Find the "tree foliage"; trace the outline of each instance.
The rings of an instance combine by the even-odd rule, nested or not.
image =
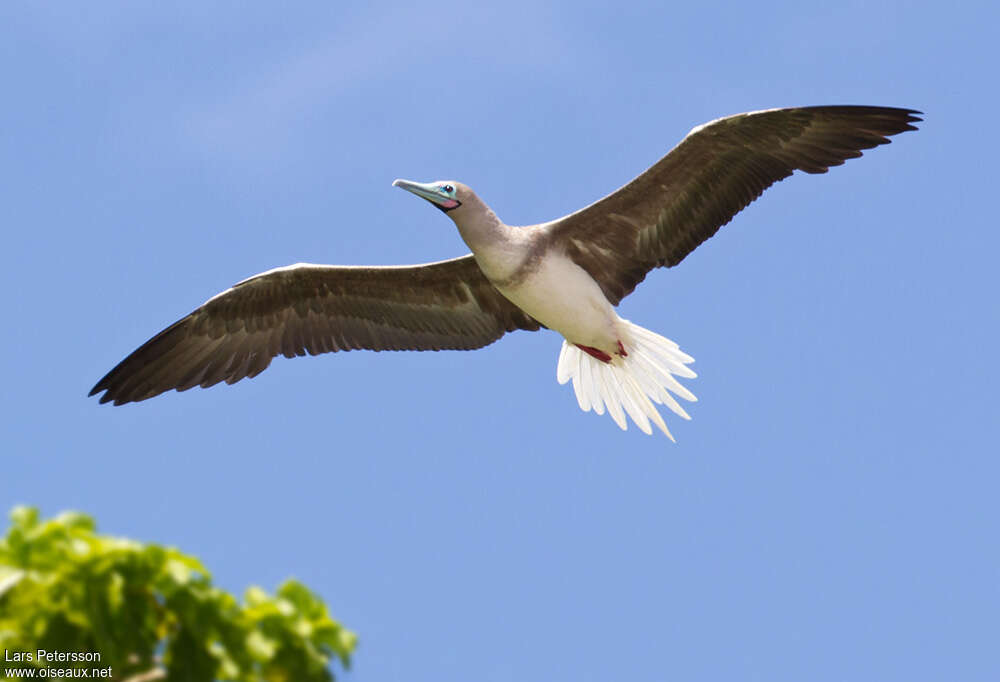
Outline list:
[[[331,618],[324,603],[301,583],[288,579],[272,596],[259,587],[248,588],[241,603],[230,594],[212,585],[210,574],[197,559],[172,548],[96,534],[94,519],[79,513],[65,513],[51,520],[40,520],[37,509],[18,506],[11,514],[11,527],[0,543],[0,650],[8,652],[99,652],[100,662],[10,662],[0,658],[0,669],[34,667],[84,668],[111,667],[113,679],[133,682],[159,680],[192,682],[226,680],[245,682],[324,682],[334,680],[330,662],[336,657],[346,668],[357,637]]]

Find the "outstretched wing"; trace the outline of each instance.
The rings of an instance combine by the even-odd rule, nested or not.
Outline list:
[[[90,396],[105,391],[99,402],[114,401],[115,405],[147,399],[171,389],[186,390],[195,386],[207,387],[223,381],[231,384],[264,371],[278,353],[288,357],[358,349],[381,350],[471,350],[490,344],[511,330],[538,330],[541,325],[503,297],[487,280],[471,255],[455,259],[413,266],[360,267],[301,264],[280,268],[256,275],[215,296],[199,308],[155,336],[122,361],[93,387]]]
[[[862,150],[891,142],[887,137],[916,127],[910,124],[921,120],[916,110],[865,106],[821,106],[770,110],[733,115],[695,128],[669,154],[621,189],[549,225],[551,238],[560,242],[568,256],[595,278],[612,304],[618,304],[654,267],[675,265],[772,185],[798,170],[820,174],[848,159],[862,156]]]

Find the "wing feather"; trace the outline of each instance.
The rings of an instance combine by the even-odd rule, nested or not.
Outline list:
[[[888,137],[915,128],[919,112],[908,109],[862,106],[824,106],[766,110],[730,116],[696,127],[670,153],[627,185],[589,206],[548,225],[552,240],[561,241],[566,253],[597,280],[613,305],[630,293],[652,268],[676,265],[772,185],[799,170],[816,175],[861,155],[863,150],[889,143]]]
[[[208,387],[225,380],[229,384],[260,374],[279,353],[291,357],[357,349],[382,350],[471,350],[490,344],[511,330],[538,330],[541,325],[503,297],[483,275],[471,255],[450,260],[414,266],[359,267],[301,264],[272,270],[250,278],[216,296],[142,345],[101,379],[89,394],[103,393],[99,402],[125,403],[144,400],[172,389],[183,391],[195,386]]]

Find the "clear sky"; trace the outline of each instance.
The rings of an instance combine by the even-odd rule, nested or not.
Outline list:
[[[625,4],[515,1],[488,7],[475,3],[97,3],[0,3],[0,223],[3,227],[2,505],[36,504],[48,515],[70,507],[95,515],[103,531],[173,545],[203,558],[221,585],[234,591],[295,576],[318,591],[362,640],[348,680],[508,681],[513,680],[996,680],[1000,572],[997,439],[997,129],[996,4],[902,2]],[[773,188],[675,269],[655,271],[621,307],[621,315],[672,338],[697,359],[691,423],[667,416],[678,445],[579,410],[570,387],[555,383],[560,338],[552,332],[516,333],[477,353],[346,353],[276,362],[255,380],[113,408],[85,395],[98,378],[147,338],[241,278],[289,263],[396,264],[443,259],[467,252],[451,222],[421,199],[389,186],[394,178],[459,179],[471,185],[510,224],[527,224],[562,216],[616,188],[663,156],[691,127],[726,114],[779,106],[838,103],[907,106],[927,113],[923,127],[822,176],[797,175]]]

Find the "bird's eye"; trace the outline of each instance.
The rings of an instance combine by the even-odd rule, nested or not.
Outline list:
[[[450,194],[454,192],[454,187],[451,185],[444,185],[442,188],[444,192]]]

